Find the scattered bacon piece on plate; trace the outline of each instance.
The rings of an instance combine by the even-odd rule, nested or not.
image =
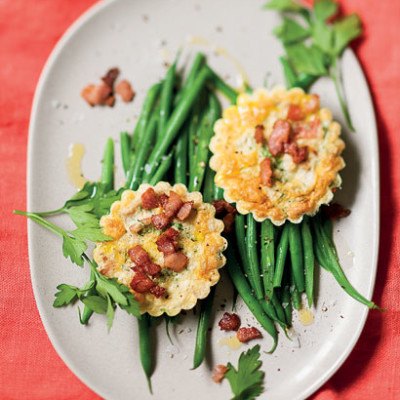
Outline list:
[[[323,207],[324,213],[330,218],[334,220],[339,218],[343,218],[348,216],[349,215],[351,211],[349,209],[345,209],[344,207],[337,203],[333,203],[331,204]]]
[[[227,213],[222,219],[222,220],[224,224],[224,233],[229,233],[232,231],[235,220],[235,218],[233,214],[231,213]]]
[[[120,95],[123,101],[126,102],[130,102],[133,98],[135,94],[130,84],[127,80],[123,80],[119,82],[118,82],[115,89],[115,92]]]
[[[106,75],[101,78],[104,83],[108,86],[109,86],[112,91],[113,87],[115,81],[119,74],[119,69],[115,67],[116,68],[112,68],[107,71]]]
[[[265,140],[264,133],[264,129],[265,129],[263,125],[257,125],[255,128],[255,133],[254,135],[256,143],[263,144]]]
[[[142,208],[147,210],[155,208],[159,206],[159,199],[156,193],[153,188],[150,187],[143,193],[141,197],[142,201]]]
[[[216,215],[220,215],[221,214],[225,211],[229,213],[236,214],[237,212],[236,208],[226,201],[222,199],[218,200],[215,200],[210,203],[215,207],[216,211]]]
[[[272,186],[272,176],[273,172],[272,169],[271,158],[264,158],[262,162],[260,164],[260,172],[261,184],[270,187]]]
[[[193,207],[193,201],[189,201],[191,202],[185,202],[179,210],[177,214],[177,219],[181,221],[182,221],[186,220],[189,216]]]
[[[185,254],[180,251],[164,256],[164,266],[171,269],[175,272],[179,272],[185,268],[188,260],[188,258]]]
[[[80,96],[91,106],[99,105],[104,104],[108,97],[111,95],[112,91],[109,86],[103,83],[104,84],[96,85],[90,84],[85,87],[82,91]]]
[[[303,111],[299,105],[291,104],[290,104],[287,115],[287,118],[293,121],[298,121],[303,119],[304,117]]]
[[[283,152],[284,144],[289,142],[290,137],[291,127],[288,121],[279,119],[274,123],[273,130],[270,137],[269,136],[268,144],[270,152],[273,156],[277,156],[279,153]]]
[[[155,286],[155,284],[144,272],[138,271],[137,271],[133,277],[133,278],[130,284],[131,288],[135,291],[139,293],[144,293],[148,291],[153,287]]]
[[[238,315],[234,313],[229,313],[225,312],[218,324],[221,330],[231,331],[236,331],[239,329],[240,325],[240,319]]]
[[[222,381],[226,373],[229,369],[227,366],[219,364],[214,367],[212,379],[214,382],[218,383]]]
[[[237,332],[237,337],[239,341],[243,343],[249,341],[253,339],[259,338],[262,336],[260,331],[257,328],[253,327],[248,328],[244,327],[241,327]]]

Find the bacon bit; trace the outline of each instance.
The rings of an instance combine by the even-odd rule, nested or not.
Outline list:
[[[115,103],[115,98],[114,96],[110,96],[105,100],[104,104],[109,107],[113,107]]]
[[[139,293],[144,293],[148,291],[153,287],[155,286],[155,283],[144,273],[140,271],[137,271],[134,276],[130,284],[131,288],[135,291]]]
[[[215,200],[210,203],[215,207],[216,211],[216,215],[220,215],[221,214],[225,211],[228,213],[236,214],[237,212],[236,208],[226,201],[222,199],[218,200]]]
[[[231,213],[227,213],[222,219],[222,220],[224,224],[224,233],[230,233],[232,230],[235,220],[235,218],[233,214]]]
[[[162,297],[165,293],[166,289],[165,288],[158,285],[156,285],[149,289],[149,292],[158,298]]]
[[[143,229],[144,225],[139,222],[133,222],[129,227],[129,231],[133,234],[135,234],[139,232]]]
[[[170,228],[162,234],[157,240],[156,242],[158,250],[166,255],[171,254],[176,252],[177,244],[178,246],[177,239],[179,232],[173,228]]]
[[[219,322],[218,324],[221,330],[231,331],[236,331],[239,329],[240,323],[240,319],[238,315],[234,313],[230,314],[230,313],[225,312],[222,318]]]
[[[164,208],[168,201],[169,197],[169,196],[164,193],[162,193],[159,197],[159,201],[161,206]]]
[[[157,276],[158,274],[161,270],[161,266],[157,264],[152,262],[148,262],[138,267],[139,268],[145,273],[153,277]]]
[[[151,262],[149,254],[139,245],[136,245],[128,250],[128,254],[131,260],[138,266]]]
[[[157,195],[153,188],[149,187],[141,196],[142,202],[142,208],[147,210],[155,208],[159,206],[159,200]]]
[[[272,169],[271,158],[264,158],[262,162],[260,164],[260,174],[261,184],[270,187],[272,187],[272,173],[273,173]]]
[[[222,381],[223,380],[226,373],[229,369],[227,366],[219,364],[221,365],[215,365],[213,372],[212,380],[216,383],[218,383]]]
[[[115,92],[120,95],[123,101],[126,102],[130,102],[133,98],[135,94],[130,84],[127,80],[122,80],[116,85]]]
[[[168,216],[164,213],[160,213],[162,214],[154,215],[151,217],[151,221],[154,227],[157,229],[161,230],[166,228],[170,222],[170,220]]]
[[[284,144],[289,142],[291,127],[288,121],[279,119],[274,124],[272,133],[268,140],[268,144],[270,152],[273,156],[277,156],[279,153],[283,152]]]
[[[188,258],[185,254],[180,251],[164,256],[164,266],[171,269],[175,272],[179,272],[185,268],[188,260]]]
[[[317,118],[312,121],[313,122],[308,123],[302,122],[298,122],[293,124],[293,131],[295,139],[300,138],[316,138],[318,134],[318,130],[321,124],[320,120],[321,119]]]
[[[294,163],[299,164],[307,159],[308,153],[308,148],[305,146],[300,147],[294,142],[292,142],[288,144],[285,144],[284,149],[285,153],[291,155]]]
[[[140,219],[140,222],[145,225],[149,225],[153,222],[152,221],[150,216],[145,218]]]
[[[101,78],[104,83],[105,84],[112,90],[114,83],[119,74],[119,69],[115,67],[116,68],[111,68],[106,74],[105,76]]]
[[[263,125],[257,125],[255,128],[255,133],[254,135],[256,143],[263,144],[265,140],[264,133],[264,129],[265,129]]]
[[[181,221],[183,221],[188,218],[191,212],[193,205],[194,202],[192,201],[188,202],[185,202],[179,210],[177,214],[177,219]]]
[[[179,195],[174,192],[175,191],[170,191],[170,194],[167,202],[164,207],[165,213],[166,214],[168,218],[173,218],[177,213],[179,211],[183,204],[183,202]]]
[[[249,341],[253,339],[262,337],[261,333],[257,328],[253,327],[248,328],[244,327],[241,327],[237,332],[237,337],[239,341],[243,343]]]
[[[320,107],[320,103],[319,96],[315,94],[313,94],[309,100],[305,103],[303,107],[305,112],[308,113],[312,113],[316,112],[319,108]]]
[[[298,121],[303,119],[304,117],[304,115],[300,106],[299,105],[291,104],[290,104],[287,115],[287,119],[289,119],[293,121]]]
[[[347,217],[351,212],[350,209],[345,209],[344,207],[337,203],[333,203],[328,206],[324,206],[323,208],[324,212],[330,219],[335,220],[341,218]]]
[[[88,85],[83,89],[81,93],[81,97],[91,106],[100,105],[105,104],[106,100],[111,96],[112,90],[109,86],[103,83],[99,85],[91,85],[93,84]]]

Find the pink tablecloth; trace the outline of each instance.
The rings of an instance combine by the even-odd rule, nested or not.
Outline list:
[[[91,0],[0,0],[0,188],[0,324],[0,399],[58,400],[93,399],[99,398],[72,374],[56,353],[46,335],[35,304],[30,282],[25,219],[11,215],[14,208],[25,209],[26,187],[26,149],[30,108],[35,87],[40,72],[52,48],[68,26],[95,1]],[[363,333],[355,349],[340,370],[312,398],[318,400],[356,400],[375,399],[400,400],[400,274],[399,266],[400,244],[400,169],[398,152],[400,148],[400,1],[342,0],[344,12],[358,11],[365,25],[365,36],[354,45],[365,71],[374,97],[378,124],[381,161],[381,215],[382,225],[378,275],[374,298],[377,303],[388,309],[385,313],[371,312]]]

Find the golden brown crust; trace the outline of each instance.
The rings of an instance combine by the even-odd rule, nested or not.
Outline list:
[[[333,196],[332,189],[341,185],[341,179],[338,172],[346,165],[340,156],[345,146],[340,137],[341,128],[338,123],[332,121],[330,110],[318,108],[312,112],[305,113],[304,122],[311,125],[320,121],[314,137],[299,135],[296,140],[299,146],[307,146],[309,155],[306,161],[296,164],[288,153],[274,157],[273,182],[271,187],[261,184],[260,173],[260,164],[265,157],[262,144],[255,141],[254,134],[256,126],[263,125],[265,138],[267,142],[273,130],[274,123],[279,119],[286,119],[290,104],[298,105],[304,108],[311,96],[297,88],[287,91],[279,86],[272,90],[260,89],[250,94],[241,94],[238,98],[237,105],[227,108],[223,113],[223,118],[217,121],[214,128],[215,134],[210,143],[210,148],[213,153],[209,166],[216,171],[215,183],[224,189],[224,197],[229,202],[235,202],[238,212],[244,214],[251,212],[257,221],[262,221],[268,218],[276,225],[281,225],[287,220],[300,223],[304,214],[314,215],[322,204],[330,202]]]

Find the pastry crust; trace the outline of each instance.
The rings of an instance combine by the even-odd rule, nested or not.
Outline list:
[[[178,314],[183,309],[190,309],[194,307],[198,299],[202,299],[208,296],[211,287],[219,281],[220,275],[218,269],[224,266],[226,260],[222,253],[227,248],[227,241],[220,235],[224,228],[223,222],[215,218],[215,208],[211,205],[203,202],[201,193],[197,192],[189,193],[184,185],[178,183],[172,187],[169,183],[160,182],[152,188],[159,195],[163,193],[169,195],[171,190],[178,194],[184,202],[193,201],[193,210],[189,218],[183,221],[179,221],[175,218],[172,222],[172,227],[179,231],[178,244],[179,248],[188,258],[187,266],[181,272],[175,272],[165,267],[153,281],[167,290],[164,296],[158,298],[150,293],[137,293],[129,286],[135,273],[132,269],[135,265],[128,255],[128,250],[136,245],[140,245],[149,254],[152,262],[164,266],[164,254],[158,250],[156,242],[162,232],[149,225],[137,233],[135,227],[140,221],[162,212],[161,207],[149,210],[142,209],[142,194],[151,186],[147,184],[141,185],[137,191],[126,190],[122,195],[121,200],[114,203],[111,208],[110,215],[103,216],[100,222],[105,234],[110,236],[115,240],[97,243],[93,256],[98,265],[98,270],[103,274],[112,278],[117,278],[119,282],[130,288],[140,306],[141,313],[148,313],[153,316],[158,316],[165,312],[171,316]]]
[[[319,97],[306,94],[302,89],[295,88],[288,91],[281,87],[276,87],[270,91],[264,88],[256,90],[251,94],[242,94],[238,97],[237,104],[224,110],[222,119],[218,120],[214,126],[215,136],[211,139],[210,148],[213,154],[209,166],[216,172],[215,181],[216,185],[224,189],[225,200],[236,205],[238,212],[245,215],[251,212],[257,221],[262,221],[268,218],[276,225],[281,225],[287,220],[296,223],[300,223],[304,215],[314,215],[322,204],[328,204],[332,199],[333,193],[341,184],[341,179],[338,173],[345,165],[341,155],[346,144],[340,139],[341,127],[337,122],[333,121],[331,112],[327,109],[319,107],[319,102],[311,112],[306,111],[310,101]],[[271,186],[261,185],[260,172],[260,164],[265,157],[271,155],[266,153],[275,122],[288,119],[288,110],[291,105],[295,105],[302,113],[302,121],[291,121],[291,133],[298,146],[307,147],[308,155],[307,160],[296,164],[290,154],[280,154],[272,158],[273,172]],[[257,125],[262,125],[265,143],[256,143],[254,131]]]

